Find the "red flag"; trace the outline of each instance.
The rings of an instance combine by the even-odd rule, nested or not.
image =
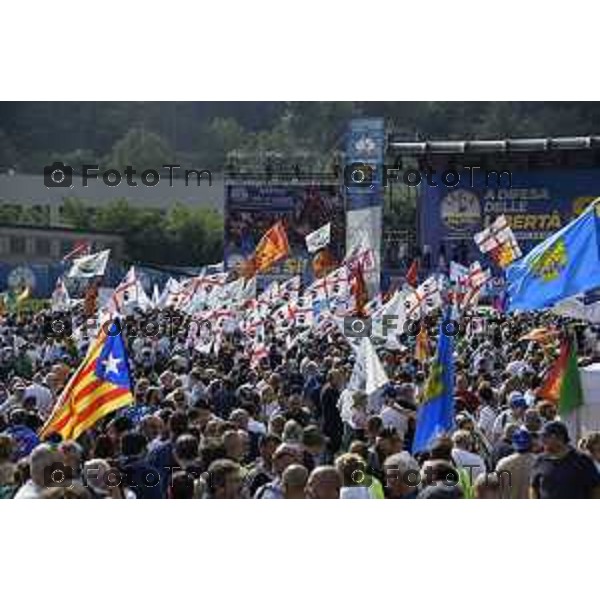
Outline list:
[[[406,274],[406,281],[411,287],[416,288],[418,284],[419,259],[415,258],[412,262]]]
[[[364,308],[368,301],[368,293],[364,277],[361,263],[358,260],[353,267],[350,274],[350,286],[351,292],[354,296],[355,300],[355,307],[356,315],[360,316],[364,316]]]
[[[91,243],[82,241],[83,242],[77,242],[69,253],[63,257],[62,261],[64,262],[86,255],[90,254],[91,250]]]

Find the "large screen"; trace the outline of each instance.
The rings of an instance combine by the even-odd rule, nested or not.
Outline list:
[[[313,278],[312,260],[305,247],[305,235],[330,222],[332,226],[330,250],[336,260],[343,258],[345,229],[344,212],[344,201],[339,185],[333,184],[296,183],[276,184],[235,182],[226,184],[224,249],[226,269],[231,269],[250,256],[261,238],[270,227],[279,220],[284,221],[291,249],[290,257],[277,264],[266,275],[271,278],[283,278],[299,274],[308,282]]]

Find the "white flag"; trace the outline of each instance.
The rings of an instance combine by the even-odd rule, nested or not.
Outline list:
[[[450,265],[450,269],[449,278],[452,283],[462,285],[469,274],[469,268],[461,264],[451,260]]]
[[[405,302],[406,312],[406,316],[413,320],[421,318],[421,314],[428,314],[437,308],[441,307],[443,303],[441,293],[441,287],[438,279],[434,276],[430,276],[427,280],[422,283],[415,291],[407,296]]]
[[[522,252],[515,236],[508,224],[505,215],[500,215],[496,219],[489,227],[474,235],[474,240],[481,252],[485,254],[491,253],[492,257],[498,265],[504,268],[522,256]]]
[[[406,319],[406,293],[400,291],[396,291],[390,300],[378,309],[373,312],[371,316],[372,330],[372,335],[383,338],[389,341],[395,340],[396,336],[401,335],[404,330]]]
[[[98,253],[75,259],[71,268],[68,274],[68,278],[89,278],[102,276],[104,275],[110,254],[110,249]]]
[[[368,407],[371,412],[381,409],[381,393],[382,389],[389,381],[384,369],[369,338],[365,337],[360,339],[360,345],[354,349],[356,357],[354,368],[346,390],[357,391],[364,391],[368,397]]]
[[[52,295],[51,307],[53,312],[59,312],[67,310],[71,307],[71,302],[69,294],[62,277],[58,277],[55,289]]]
[[[331,223],[327,223],[327,224],[307,235],[305,238],[306,245],[309,253],[313,254],[330,243],[331,235]]]
[[[369,396],[379,390],[389,382],[389,380],[383,367],[369,338],[365,337],[362,342],[362,349],[361,353],[364,361],[366,381],[365,388],[365,393]]]

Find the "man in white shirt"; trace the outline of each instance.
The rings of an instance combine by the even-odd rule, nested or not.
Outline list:
[[[39,444],[31,453],[29,458],[30,468],[30,478],[17,492],[14,499],[42,499],[44,493],[51,487],[50,483],[52,474],[49,472],[54,465],[62,465],[63,461],[63,457],[61,453],[48,444]]]
[[[451,453],[454,462],[456,466],[465,469],[469,475],[471,482],[475,481],[478,476],[486,473],[486,467],[483,458],[477,454],[471,451],[471,436],[469,432],[465,430],[456,430],[452,436],[453,446]]]
[[[34,382],[25,389],[25,397],[31,397],[35,398],[36,406],[42,416],[47,417],[50,413],[54,404],[54,397],[51,390],[46,385],[42,385],[37,378],[34,378]]]
[[[408,430],[408,424],[409,420],[407,411],[396,403],[397,394],[396,389],[389,387],[385,392],[384,405],[379,415],[384,429],[394,429],[403,439]]]

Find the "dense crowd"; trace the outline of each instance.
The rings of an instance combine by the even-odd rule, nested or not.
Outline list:
[[[73,371],[84,358],[92,336],[78,326],[77,315],[17,314],[0,316],[0,498],[133,498],[379,499],[444,498],[600,498],[600,432],[572,440],[553,403],[536,395],[557,354],[557,340],[521,340],[522,336],[537,326],[552,329],[562,326],[562,319],[549,313],[488,317],[483,328],[463,328],[455,339],[455,430],[435,440],[428,452],[411,454],[416,418],[436,346],[436,326],[429,327],[429,360],[415,359],[415,336],[404,334],[393,351],[383,346],[376,350],[391,382],[379,391],[376,403],[363,392],[346,389],[356,361],[351,345],[339,330],[312,331],[293,344],[272,326],[267,328],[267,355],[255,365],[241,333],[225,334],[217,352],[200,353],[189,344],[187,317],[170,310],[129,316],[123,324],[134,384],[135,403],[100,420],[75,441],[51,435],[41,441],[37,435]],[[576,323],[580,364],[600,362],[600,345],[595,327]],[[74,329],[57,334],[49,324],[57,318],[76,320]]]

